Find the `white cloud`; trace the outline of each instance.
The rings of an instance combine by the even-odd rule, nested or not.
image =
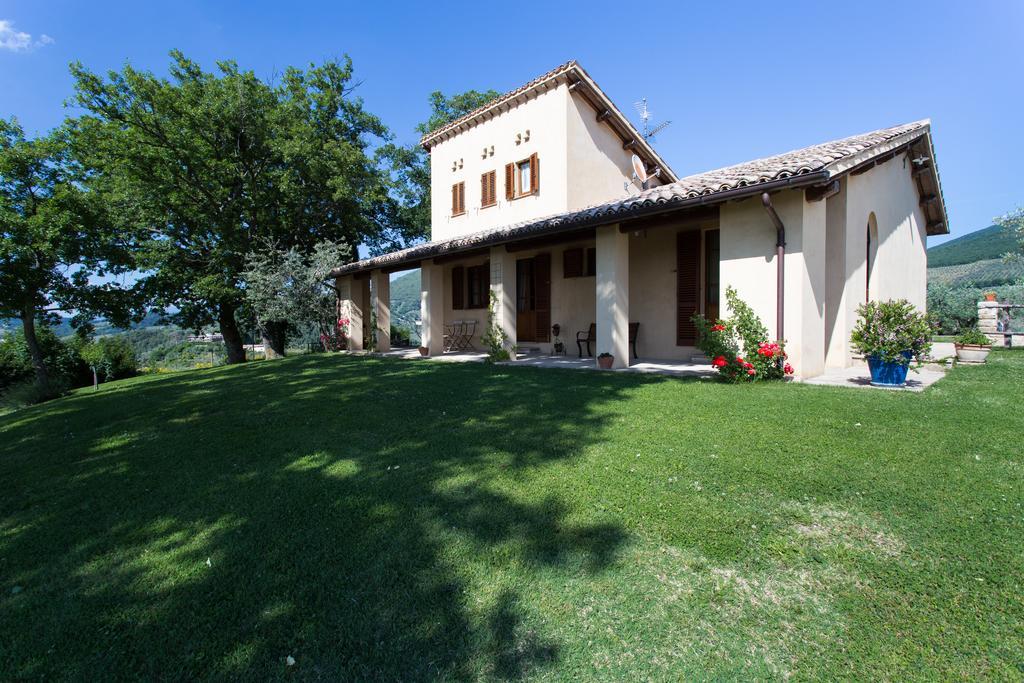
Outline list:
[[[12,22],[8,20],[4,20],[0,19],[0,50],[8,50],[14,52],[25,52],[54,43],[54,38],[42,33],[38,39],[34,39],[31,34],[21,31],[16,30]]]

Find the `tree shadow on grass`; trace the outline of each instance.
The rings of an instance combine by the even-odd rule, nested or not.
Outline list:
[[[600,572],[614,562],[626,533],[616,522],[580,516],[571,501],[571,481],[551,492],[530,487],[537,474],[577,457],[599,439],[624,391],[653,382],[678,380],[573,372],[314,356],[170,377],[68,400],[0,423],[0,483],[9,494],[0,507],[0,677],[207,677],[373,679],[516,678],[558,663],[559,642],[539,631],[520,595],[535,574],[555,570],[567,576]]]

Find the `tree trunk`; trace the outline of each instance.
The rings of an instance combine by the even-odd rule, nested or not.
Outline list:
[[[35,372],[37,384],[41,387],[47,387],[49,384],[49,376],[41,349],[39,345],[35,330],[34,310],[29,309],[24,309],[21,318],[25,339]]]
[[[286,328],[287,324],[283,321],[276,321],[263,324],[260,328],[261,336],[264,348],[265,358],[270,359],[285,357],[286,334]]]
[[[219,308],[218,319],[220,332],[222,334],[227,356],[227,364],[234,364],[243,363],[247,360],[241,335],[234,315],[235,311],[234,307],[223,303]]]

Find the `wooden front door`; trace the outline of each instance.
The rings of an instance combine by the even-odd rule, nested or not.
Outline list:
[[[551,302],[550,263],[550,254],[545,253],[529,258],[516,260],[516,281],[517,341],[546,342],[550,341],[550,306]]]

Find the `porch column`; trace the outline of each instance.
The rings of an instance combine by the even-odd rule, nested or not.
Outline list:
[[[628,367],[630,362],[629,351],[629,235],[621,233],[618,224],[599,227],[596,234],[596,327],[597,337],[595,353],[611,353],[614,357],[613,368]]]
[[[491,289],[495,298],[494,321],[506,335],[506,347],[512,360],[516,360],[517,332],[516,309],[516,264],[515,255],[508,252],[503,245],[490,248],[490,275]]]
[[[352,275],[336,278],[339,300],[339,318],[349,318],[348,335],[348,350],[359,351],[363,349],[363,287],[369,282],[364,279],[358,280]]]
[[[443,319],[444,315],[443,298],[443,267],[434,264],[433,260],[424,260],[421,265],[421,300],[420,304],[421,326],[421,345],[427,348],[430,356],[440,356],[443,352]]]
[[[374,313],[376,321],[375,338],[375,350],[379,352],[385,352],[390,350],[390,275],[379,269],[372,272],[371,309]]]

